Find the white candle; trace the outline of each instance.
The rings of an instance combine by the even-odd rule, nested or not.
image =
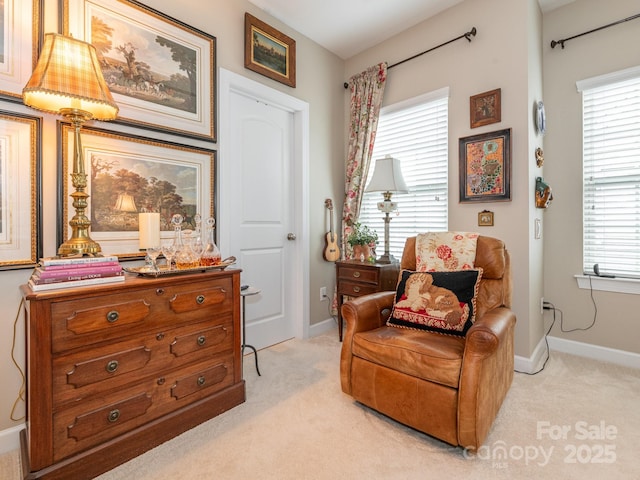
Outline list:
[[[145,249],[151,247],[155,247],[160,245],[160,217],[159,213],[139,213],[139,249]]]

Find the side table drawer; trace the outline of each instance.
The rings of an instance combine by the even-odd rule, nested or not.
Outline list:
[[[377,269],[360,268],[356,266],[340,266],[338,269],[338,278],[344,280],[352,280],[359,283],[369,283],[377,285],[379,277],[379,274]]]
[[[355,282],[345,281],[341,281],[339,285],[338,295],[359,296],[365,295],[377,292],[378,288],[376,284],[364,284]]]

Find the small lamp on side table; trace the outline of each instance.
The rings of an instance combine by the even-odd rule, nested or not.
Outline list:
[[[389,214],[397,209],[397,204],[391,201],[392,193],[407,193],[408,191],[402,175],[399,160],[388,155],[383,158],[376,160],[373,176],[365,191],[368,192],[383,192],[384,201],[377,204],[379,210],[385,214],[384,220],[385,224],[384,237],[384,254],[376,260],[379,263],[386,264],[395,262],[397,260],[389,253],[389,224],[391,219]]]

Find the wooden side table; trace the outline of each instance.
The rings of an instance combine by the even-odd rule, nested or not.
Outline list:
[[[391,291],[396,289],[400,266],[398,262],[387,264],[362,262],[358,260],[347,260],[336,262],[336,277],[338,308],[338,317],[339,339],[342,342],[343,323],[341,313],[341,307],[343,303],[343,296],[357,297],[381,291]]]

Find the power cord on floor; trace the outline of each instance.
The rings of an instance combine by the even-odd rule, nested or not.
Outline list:
[[[19,418],[15,418],[15,412],[20,401],[26,402],[25,394],[26,392],[26,378],[22,369],[15,358],[15,349],[17,337],[17,326],[25,299],[21,299],[13,326],[13,337],[11,353],[11,357],[12,361],[20,373],[22,381],[18,396],[14,402],[11,410],[10,417],[11,421],[20,421],[24,420],[25,416]]]
[[[556,314],[559,313],[560,321],[560,328],[563,333],[569,333],[577,331],[584,331],[588,330],[594,326],[596,322],[598,310],[596,302],[593,294],[593,290],[591,276],[589,276],[590,292],[590,297],[594,307],[594,314],[593,319],[589,325],[585,327],[577,327],[569,329],[565,329],[563,312],[550,302],[546,301],[543,302],[543,310],[553,310],[553,319],[551,324],[544,337],[546,346],[546,358],[541,368],[535,372],[526,372],[515,370],[516,373],[521,373],[529,375],[535,375],[541,372],[545,367],[550,357],[550,349],[547,337],[555,324],[557,319]]]

